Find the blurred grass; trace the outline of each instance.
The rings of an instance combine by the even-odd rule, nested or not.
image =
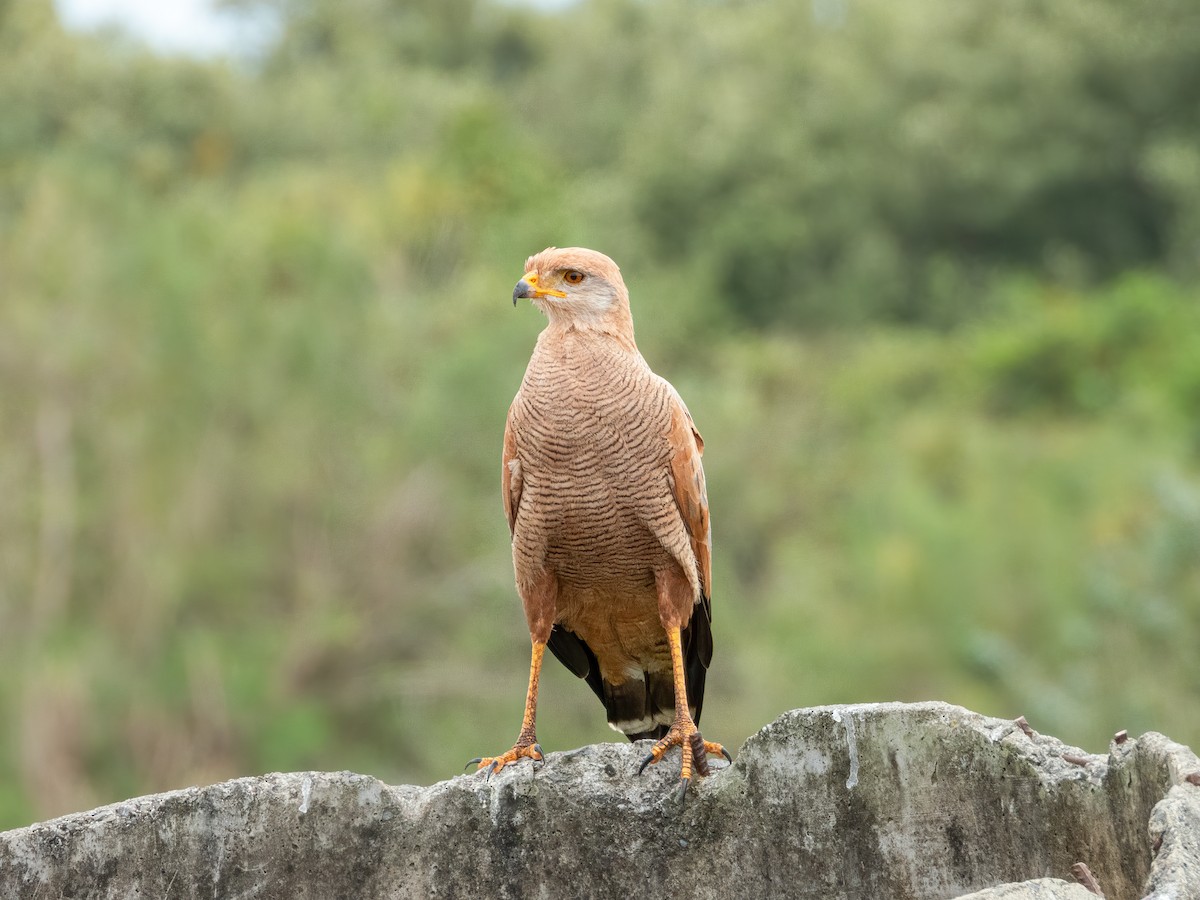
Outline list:
[[[504,748],[517,728],[528,654],[497,491],[502,421],[542,320],[506,300],[526,254],[551,243],[598,245],[623,263],[644,355],[683,393],[703,433],[714,527],[716,652],[705,709],[705,732],[733,746],[785,708],[846,701],[942,699],[1013,717],[1098,751],[1116,729],[1157,730],[1199,745],[1200,655],[1200,296],[1190,276],[1200,169],[1168,105],[1190,33],[1180,24],[1145,45],[1114,40],[1079,11],[1121,21],[1117,4],[1069,3],[1049,27],[1029,4],[985,48],[976,97],[945,92],[958,67],[928,72],[925,27],[880,3],[840,6],[848,23],[713,3],[671,61],[649,61],[642,44],[670,33],[690,4],[593,3],[552,15],[468,2],[448,21],[433,3],[404,4],[407,26],[383,29],[400,6],[290,3],[280,47],[252,67],[158,59],[116,41],[62,33],[46,2],[0,4],[0,161],[0,717],[0,828],[149,791],[274,769],[351,768],[397,782],[449,778],[468,757]],[[591,693],[560,666],[547,668],[538,735],[549,750],[613,738]],[[1096,148],[1136,142],[1144,204],[1132,212],[1124,163],[1090,169],[1107,201],[1096,214],[1055,180]],[[1004,61],[1018,51],[1061,76],[1039,111]],[[940,42],[960,53],[1001,25],[964,13],[937,21]],[[900,156],[876,140],[899,109],[970,140],[913,131]],[[785,26],[799,28],[809,55],[744,55]],[[888,105],[873,94],[879,40],[896,39]],[[1152,56],[1160,78],[1108,90],[1098,75],[1135,71]],[[1164,112],[1153,129],[1128,111],[1150,93]],[[546,49],[583,26],[594,38],[572,55]],[[1114,256],[1110,237],[1129,226],[1138,239]],[[786,115],[794,89],[812,114]],[[712,104],[713,90],[758,98]],[[1093,41],[1062,60],[1062,40]],[[571,103],[599,80],[595,103]]]

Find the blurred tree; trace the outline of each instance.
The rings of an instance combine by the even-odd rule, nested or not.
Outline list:
[[[858,0],[830,23],[806,5],[762,5],[678,2],[656,5],[653,20],[631,36],[646,57],[671,62],[648,66],[645,104],[632,105],[628,151],[622,163],[641,219],[659,251],[674,257],[705,256],[721,296],[751,323],[829,324],[875,318],[946,325],[971,318],[986,301],[990,275],[1032,267],[1071,280],[1095,281],[1134,265],[1163,264],[1194,272],[1195,254],[1173,254],[1175,229],[1192,226],[1188,197],[1146,165],[1197,132],[1195,44],[1200,38],[1200,13],[1194,5],[1166,2],[1149,7],[1094,0],[1049,5],[1033,0],[1001,6],[897,5],[881,0]]]
[[[156,56],[119,35],[64,33],[48,0],[0,0],[0,659],[0,827],[140,792],[279,767],[359,768],[397,781],[442,778],[507,728],[523,683],[522,632],[496,484],[499,432],[540,321],[506,302],[525,255],[550,243],[599,246],[623,264],[644,351],[687,395],[706,440],[715,536],[717,654],[708,712],[730,744],[788,705],[847,700],[944,698],[1008,716],[1021,712],[1070,739],[1102,746],[1113,730],[1154,728],[1195,743],[1200,615],[1200,307],[1193,284],[1200,267],[1200,8],[1191,0],[1016,0],[1000,5],[842,0],[787,4],[727,0],[591,0],[553,12],[488,0],[231,0],[230,7],[279,15],[279,38],[260,58],[201,62]],[[560,748],[609,734],[568,673],[548,674],[544,736]]]

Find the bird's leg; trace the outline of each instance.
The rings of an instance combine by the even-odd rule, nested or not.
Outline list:
[[[707,753],[719,754],[731,761],[731,756],[721,744],[705,741],[691,717],[687,698],[680,628],[667,628],[667,636],[672,659],[675,705],[675,718],[667,734],[655,744],[650,753],[642,762],[639,773],[649,764],[659,762],[672,746],[680,745],[682,755],[680,796],[686,793],[693,771],[702,776],[710,774],[707,759]]]
[[[543,753],[536,739],[535,725],[537,698],[541,666],[546,643],[535,639],[532,646],[532,654],[529,683],[522,724],[517,740],[512,749],[497,757],[482,757],[471,760],[469,764],[478,763],[477,771],[487,769],[489,774],[500,771],[506,765],[522,758],[543,761]]]

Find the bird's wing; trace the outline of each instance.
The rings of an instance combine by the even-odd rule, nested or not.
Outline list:
[[[713,648],[711,628],[711,558],[712,540],[705,478],[701,460],[704,442],[681,398],[676,393],[670,438],[671,454],[669,482],[695,557],[700,590],[699,599],[682,634],[687,687],[689,700],[694,709],[694,721],[699,722],[702,708],[707,668],[711,662]]]
[[[513,426],[513,413],[510,407],[505,429],[502,456],[502,499],[511,537],[514,532],[523,486],[523,475],[517,453],[515,432]]]
[[[556,658],[577,677],[585,679],[589,686],[601,701],[607,705],[599,665],[595,655],[589,646],[573,632],[560,625],[555,625],[548,641],[548,647]]]
[[[706,606],[711,595],[711,532],[705,478],[701,459],[704,447],[703,440],[682,400],[675,394],[676,403],[673,411],[669,443],[671,451],[669,480],[675,501],[687,532],[696,562],[700,591]]]

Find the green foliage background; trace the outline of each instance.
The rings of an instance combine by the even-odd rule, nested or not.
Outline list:
[[[507,303],[525,256],[549,244],[596,246],[622,263],[645,356],[682,391],[704,435],[715,544],[715,644],[704,731],[731,747],[785,708],[848,701],[942,699],[1013,717],[1097,751],[1119,727],[1200,742],[1200,89],[1200,8],[1191,0],[1016,0],[996,5],[882,0],[586,2],[552,13],[483,0],[241,0],[228,6],[275,9],[282,31],[261,59],[235,63],[159,58],[120,38],[64,33],[48,0],[0,0],[0,765],[0,828],[149,791],[275,769],[350,768],[398,782],[449,778],[468,757],[506,749],[518,727],[528,654],[496,483],[502,422],[542,320]],[[591,694],[561,667],[548,665],[538,733],[548,750],[613,738]]]

